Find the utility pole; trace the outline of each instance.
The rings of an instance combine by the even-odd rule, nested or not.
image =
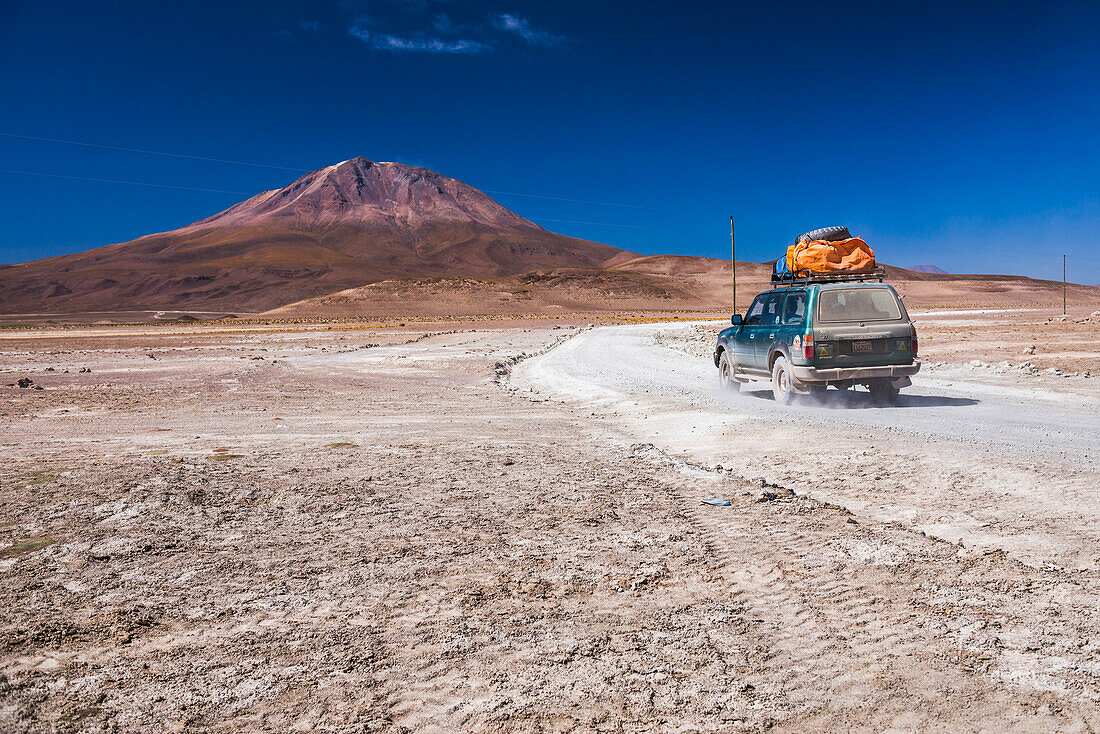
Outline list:
[[[1064,253],[1063,258],[1063,315],[1065,316],[1067,312],[1066,303],[1066,256]]]
[[[734,218],[731,214],[730,218],[731,228],[731,266],[732,288],[732,293],[731,297],[732,301],[732,314],[737,314],[736,301],[736,270],[735,247]]]

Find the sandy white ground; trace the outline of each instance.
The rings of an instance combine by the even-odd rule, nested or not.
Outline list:
[[[1094,396],[1079,382],[953,366],[919,384],[904,406],[880,412],[855,395],[844,404],[778,409],[761,389],[733,397],[716,393],[707,332],[691,327],[423,331],[198,327],[183,329],[109,327],[0,334],[0,731],[542,731],[1096,730],[1100,725],[1100,580],[1097,570]],[[729,507],[702,506],[700,497],[727,499]],[[13,386],[25,376],[44,390]]]

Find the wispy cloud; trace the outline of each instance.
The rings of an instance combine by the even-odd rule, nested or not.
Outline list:
[[[452,40],[446,40],[435,38],[405,38],[388,34],[384,34],[374,38],[373,47],[380,50],[458,54],[476,54],[491,50],[489,45],[476,41],[466,39]]]
[[[480,20],[460,17],[458,22],[439,8],[443,0],[388,0],[370,10],[353,0],[345,0],[354,20],[348,30],[350,35],[378,51],[436,54],[479,54],[493,51],[500,42],[501,33],[517,37],[530,46],[545,48],[559,48],[571,42],[568,37],[532,27],[528,20],[512,13],[493,14]]]
[[[515,34],[531,45],[545,47],[561,47],[570,41],[567,37],[547,31],[534,29],[526,19],[509,13],[504,13],[494,17],[494,27]]]
[[[376,50],[398,52],[444,54],[477,54],[492,50],[491,45],[470,39],[445,39],[421,35],[411,36],[400,36],[388,33],[373,33],[362,20],[352,25],[348,32],[354,37],[366,43]]]

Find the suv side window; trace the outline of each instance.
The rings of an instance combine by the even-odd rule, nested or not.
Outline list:
[[[764,301],[764,296],[758,296],[751,305],[747,313],[744,321],[745,325],[760,325],[762,316]]]
[[[783,300],[783,294],[771,294],[766,297],[763,310],[763,325],[774,325],[779,323],[780,314],[780,310]]]
[[[804,322],[806,306],[807,296],[805,292],[787,294],[784,306],[782,322],[785,325],[800,325]]]

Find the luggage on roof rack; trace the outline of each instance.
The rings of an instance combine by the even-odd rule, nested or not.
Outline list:
[[[842,271],[816,272],[806,269],[791,271],[785,267],[786,263],[782,259],[776,261],[774,270],[771,279],[772,285],[800,285],[818,283],[854,282],[875,281],[883,281],[885,277],[885,267],[877,266],[871,269],[856,271]]]
[[[796,281],[806,282],[809,277],[816,282],[829,282],[876,279],[882,280],[884,271],[876,266],[874,252],[861,237],[853,237],[847,227],[828,227],[801,234],[787,250],[786,257],[777,262],[772,279],[773,283]]]

